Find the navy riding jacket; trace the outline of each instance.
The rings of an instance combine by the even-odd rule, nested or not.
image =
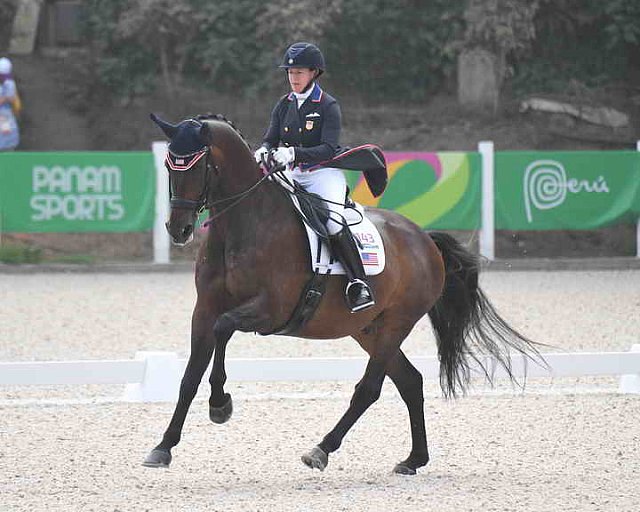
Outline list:
[[[323,162],[332,159],[339,148],[339,140],[341,128],[341,112],[337,100],[322,90],[316,82],[310,95],[298,109],[296,96],[292,92],[282,97],[275,106],[271,114],[270,124],[263,139],[263,145],[268,149],[272,149],[280,145],[295,148],[295,165],[301,165],[305,167]]]

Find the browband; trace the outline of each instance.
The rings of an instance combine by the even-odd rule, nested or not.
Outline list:
[[[207,147],[197,152],[184,156],[176,155],[169,151],[167,153],[165,160],[165,164],[170,170],[179,171],[186,171],[193,167],[207,152]]]

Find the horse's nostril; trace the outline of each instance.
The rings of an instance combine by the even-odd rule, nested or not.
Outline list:
[[[186,238],[190,236],[193,230],[193,225],[189,224],[190,225],[185,226],[183,230],[183,236]]]

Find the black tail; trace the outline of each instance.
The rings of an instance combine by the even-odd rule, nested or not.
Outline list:
[[[510,351],[515,351],[546,366],[544,360],[536,347],[542,345],[530,340],[513,329],[498,313],[478,285],[479,262],[477,257],[468,251],[456,240],[448,234],[436,232],[429,233],[442,254],[446,275],[443,294],[429,313],[437,341],[440,364],[440,384],[445,397],[455,397],[459,391],[464,393],[469,383],[471,370],[469,356],[475,361],[491,382],[491,376],[481,356],[490,355],[506,370],[512,382],[517,382],[511,368]]]

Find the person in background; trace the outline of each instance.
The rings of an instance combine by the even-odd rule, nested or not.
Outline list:
[[[7,58],[3,56],[0,60],[0,151],[8,151],[13,150],[19,145],[19,129],[14,110],[18,100],[16,84],[12,76],[12,62]]]
[[[316,79],[326,70],[324,56],[314,44],[299,41],[288,48],[279,67],[285,70],[291,90],[277,102],[272,112],[269,126],[263,139],[263,145],[254,153],[257,163],[264,163],[271,151],[275,161],[291,169],[292,178],[306,188],[308,192],[315,193],[324,199],[330,215],[326,225],[332,250],[344,267],[348,280],[345,296],[349,308],[354,313],[373,306],[375,302],[372,290],[366,280],[363,264],[354,240],[342,217],[347,187],[345,177],[340,169],[321,165],[333,158],[338,150],[341,127],[341,112],[337,100],[321,89]]]

